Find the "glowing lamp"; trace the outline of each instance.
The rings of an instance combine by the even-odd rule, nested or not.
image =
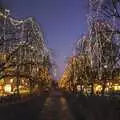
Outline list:
[[[10,83],[13,83],[13,79],[10,79]]]
[[[4,91],[7,92],[9,92],[10,93],[12,89],[11,85],[10,84],[6,84],[4,87]]]
[[[109,66],[105,65],[104,64],[104,68],[107,68]]]
[[[118,86],[114,86],[114,90],[117,91],[118,90]]]
[[[81,86],[79,85],[77,85],[77,90],[78,92],[81,91]]]
[[[96,87],[96,91],[101,91],[102,90],[102,86],[101,85],[97,85]]]

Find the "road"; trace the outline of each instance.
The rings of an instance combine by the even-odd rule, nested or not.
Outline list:
[[[45,103],[40,115],[40,118],[38,119],[45,120],[75,120],[71,112],[68,107],[67,101],[66,100],[59,91],[57,91],[53,90],[50,94]]]

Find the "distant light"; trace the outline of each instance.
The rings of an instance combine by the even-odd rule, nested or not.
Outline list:
[[[104,64],[104,68],[107,68],[109,66],[105,65]]]
[[[10,79],[10,83],[13,83],[13,79]]]
[[[97,85],[96,87],[96,91],[101,91],[102,90],[102,86],[101,85]]]
[[[9,92],[10,93],[12,89],[11,85],[10,84],[6,84],[4,87],[5,92]]]
[[[31,50],[32,49],[35,47],[31,46]]]
[[[114,86],[114,90],[118,90],[118,86]]]
[[[24,44],[25,42],[26,41],[21,42]]]
[[[22,83],[23,85],[25,81],[23,80],[25,79],[22,79]]]
[[[77,90],[78,92],[81,91],[81,86],[79,85],[77,85]]]
[[[9,13],[10,11],[11,10],[5,9],[5,12]]]
[[[28,84],[26,81],[25,85],[27,86]]]

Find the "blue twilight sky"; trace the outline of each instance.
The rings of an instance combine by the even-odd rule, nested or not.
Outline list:
[[[37,21],[41,26],[44,32],[44,36],[46,41],[48,42],[48,46],[49,48],[53,48],[55,51],[56,57],[56,61],[59,67],[60,71],[60,73],[63,73],[64,69],[65,62],[67,57],[72,55],[73,44],[77,41],[82,33],[87,33],[87,19],[86,15],[88,11],[88,0],[3,0],[2,2],[11,10],[11,14],[16,18],[21,19],[31,16],[35,17]]]

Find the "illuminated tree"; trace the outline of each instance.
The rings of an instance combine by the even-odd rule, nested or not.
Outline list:
[[[90,10],[89,22],[90,28],[89,27],[90,32],[90,36],[91,46],[92,59],[93,63],[93,68],[96,68],[97,70],[98,79],[103,81],[103,93],[104,91],[107,80],[114,80],[114,74],[116,70],[114,70],[120,68],[120,40],[119,42],[120,34],[119,29],[120,29],[118,24],[119,22],[119,9],[118,11],[120,1],[118,0],[100,0],[102,1],[96,0],[89,0]]]
[[[0,11],[0,57],[0,65],[1,65],[0,69],[1,75],[1,80],[3,77],[5,82],[6,82],[6,78],[9,77],[16,77],[15,82],[16,82],[17,90],[18,95],[19,93],[19,87],[21,84],[22,78],[24,77],[27,81],[28,86],[30,89],[31,92],[35,86],[36,85],[41,84],[44,80],[42,76],[42,79],[40,79],[41,75],[39,74],[41,69],[41,72],[46,80],[47,81],[50,77],[48,79],[49,74],[48,70],[51,66],[48,52],[49,51],[45,42],[44,37],[43,39],[43,34],[39,26],[36,22],[34,18],[30,17],[23,20],[17,20],[13,18],[9,15],[10,13],[10,11],[6,9],[4,11]],[[42,73],[41,67],[42,68],[44,72]]]

